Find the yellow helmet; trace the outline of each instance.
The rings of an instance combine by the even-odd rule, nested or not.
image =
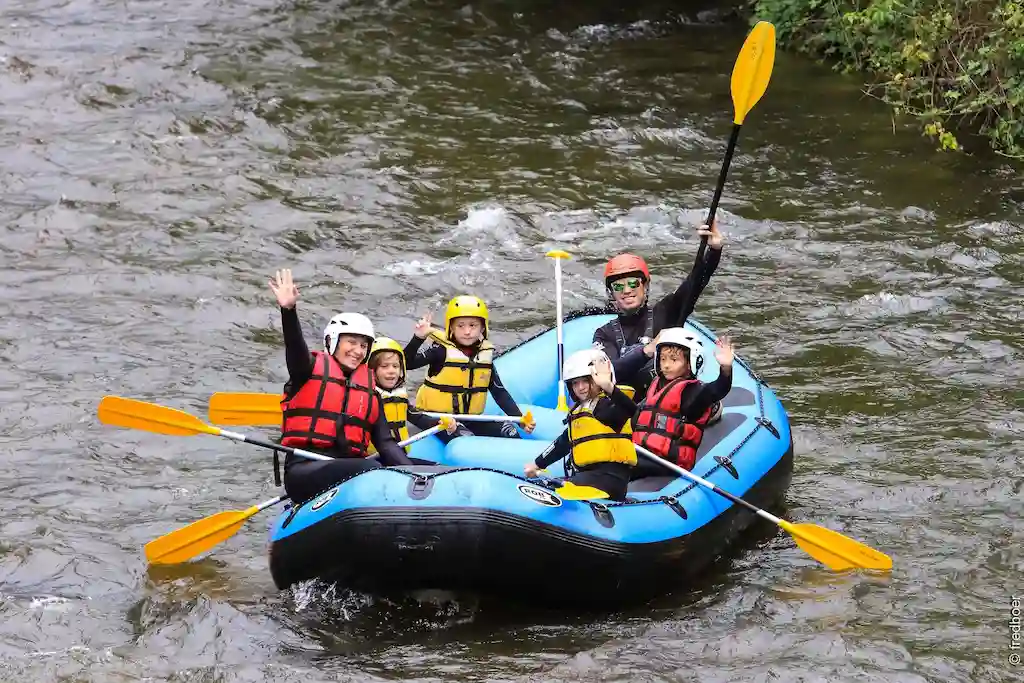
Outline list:
[[[488,309],[484,301],[478,297],[469,295],[463,295],[452,298],[447,306],[445,320],[445,331],[447,338],[452,339],[451,323],[454,319],[460,317],[476,317],[481,319],[483,323],[483,338],[488,338],[488,326],[489,316]]]
[[[400,379],[396,386],[400,386],[404,383],[406,375],[406,364],[403,347],[393,339],[385,337],[376,337],[372,345],[368,358],[368,363],[373,367],[373,360],[375,355],[384,351],[392,351],[398,354],[400,366]]]

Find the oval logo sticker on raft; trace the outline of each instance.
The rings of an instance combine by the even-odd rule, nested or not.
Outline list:
[[[311,510],[316,511],[328,503],[336,495],[338,488],[336,487],[322,494],[314,500],[310,508]]]
[[[518,489],[522,495],[536,503],[546,506],[555,507],[561,506],[561,499],[549,491],[525,484],[519,484]]]

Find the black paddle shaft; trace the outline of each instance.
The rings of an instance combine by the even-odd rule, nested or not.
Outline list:
[[[728,143],[727,149],[721,169],[720,174],[705,224],[710,228],[714,220],[724,187],[727,178],[728,172],[735,150],[741,128],[741,124],[734,124]],[[697,265],[702,263],[706,249],[707,237],[702,237],[696,260]]]

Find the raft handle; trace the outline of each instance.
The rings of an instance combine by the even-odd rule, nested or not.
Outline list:
[[[598,523],[607,528],[612,528],[615,524],[614,518],[608,506],[594,501],[587,501]]]
[[[730,474],[735,479],[739,480],[738,472],[729,456],[714,456],[714,460]]]
[[[410,482],[407,489],[407,494],[411,500],[422,500],[429,496],[433,486],[433,477],[426,477],[416,476]]]
[[[777,439],[781,439],[780,433],[774,425],[771,420],[760,416],[755,418],[755,422],[760,425],[764,427]]]
[[[291,509],[290,513],[282,524],[281,527],[282,530],[288,527],[290,523],[293,519],[302,505],[297,503]]]
[[[679,502],[676,496],[663,496],[661,499],[665,504],[684,520],[688,519],[688,515],[684,507]]]

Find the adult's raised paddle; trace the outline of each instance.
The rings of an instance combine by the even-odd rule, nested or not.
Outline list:
[[[568,411],[566,392],[563,375],[564,354],[563,331],[562,275],[561,260],[571,258],[567,252],[559,250],[552,250],[547,252],[546,256],[554,259],[555,269],[555,287],[556,309],[557,360],[558,390],[558,396],[557,409],[561,411]]]
[[[145,555],[149,564],[174,564],[187,561],[208,550],[236,534],[244,522],[259,512],[286,500],[288,496],[278,496],[243,510],[235,510],[220,512],[197,521],[153,540],[144,547]],[[398,444],[404,447],[443,428],[443,424],[421,432]]]
[[[755,513],[759,516],[772,522],[791,534],[795,538],[797,545],[815,559],[835,571],[857,568],[889,571],[892,567],[892,559],[885,554],[830,529],[807,523],[794,524],[781,519],[730,493],[725,491],[708,481],[652,453],[643,447],[636,444],[636,451],[645,457]]]
[[[731,93],[734,106],[734,123],[710,208],[705,224],[712,226],[726,180],[741,128],[745,117],[766,91],[773,69],[775,50],[775,26],[767,21],[759,21],[748,34],[735,63],[731,78]],[[702,237],[697,256],[697,263],[701,263],[706,249],[707,237]]]

